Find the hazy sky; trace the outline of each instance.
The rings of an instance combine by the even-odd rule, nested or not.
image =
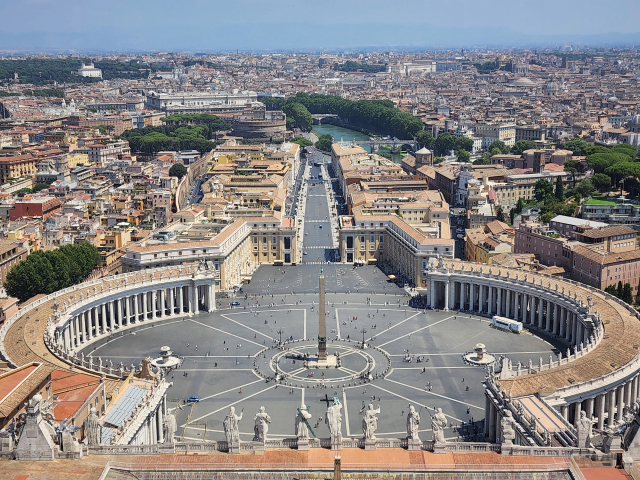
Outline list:
[[[297,0],[185,0],[0,0],[0,50],[13,49],[155,49],[215,51],[229,49],[316,48],[378,46],[406,46],[489,45],[584,42],[589,43],[640,43],[640,0],[436,0]]]

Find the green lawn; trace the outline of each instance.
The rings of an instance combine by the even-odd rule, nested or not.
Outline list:
[[[593,197],[586,201],[585,203],[588,205],[615,205],[616,201],[606,200],[604,196],[593,196]]]

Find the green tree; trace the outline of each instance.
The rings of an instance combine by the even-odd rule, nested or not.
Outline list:
[[[541,222],[547,224],[556,216],[554,212],[550,211],[541,215]]]
[[[590,179],[585,179],[580,182],[577,185],[575,189],[578,193],[579,192],[582,197],[583,198],[587,198],[591,196],[591,195],[595,190],[595,188],[592,183]]]
[[[586,154],[585,149],[590,145],[583,140],[579,138],[575,138],[560,146],[563,147],[562,148],[573,152],[574,155],[578,156],[582,156]]]
[[[510,150],[510,148],[502,141],[498,140],[491,143],[488,149],[490,151],[492,151],[497,148],[503,154],[509,154]]]
[[[629,163],[634,159],[623,153],[609,152],[607,153],[597,153],[587,156],[587,163],[589,167],[593,169],[595,173],[606,173],[606,169],[618,163]]]
[[[562,177],[558,176],[556,180],[555,190],[554,192],[555,196],[558,200],[559,201],[563,201],[564,199],[564,187]]]
[[[485,152],[477,159],[473,161],[474,166],[475,165],[490,165],[491,163],[490,157],[488,153],[486,152]]]
[[[618,292],[616,286],[614,285],[609,285],[603,290],[606,292],[616,297],[618,296]]]
[[[432,150],[435,140],[435,139],[429,130],[422,130],[417,132],[415,136],[416,141],[421,147],[425,147]]]
[[[302,147],[312,146],[313,144],[312,142],[303,137],[297,137],[292,140],[292,143],[295,143],[301,146]]]
[[[554,188],[552,183],[544,179],[539,179],[536,183],[534,187],[534,192],[536,200],[541,201],[546,200],[549,196],[553,194]]]
[[[17,298],[22,302],[38,294],[49,294],[84,280],[100,262],[100,254],[95,247],[86,242],[73,245],[66,245],[56,250],[48,251],[36,251],[31,254],[23,261],[13,266],[6,277],[5,288],[8,294]]]
[[[320,135],[319,140],[316,142],[315,147],[320,150],[326,152],[331,152],[331,148],[333,143],[334,143],[334,140],[332,136],[328,134],[322,134],[324,135]]]
[[[630,283],[625,283],[624,285],[622,294],[621,299],[625,302],[629,304],[633,303],[633,298],[632,289]]]
[[[460,137],[456,137],[455,146],[455,150],[464,150],[470,153],[473,149],[473,141],[472,139],[467,137],[462,136]]]
[[[575,187],[575,180],[576,173],[584,173],[584,163],[580,162],[573,159],[567,159],[564,164],[564,171],[570,173],[574,187]]]
[[[600,191],[608,191],[611,186],[611,178],[607,175],[602,173],[598,173],[593,176],[592,181],[593,185]]]
[[[297,127],[305,131],[311,131],[313,124],[313,119],[311,114],[307,108],[303,105],[299,103],[289,103],[284,106],[283,110],[286,115],[294,118]]]
[[[524,140],[520,140],[516,142],[512,148],[512,150],[513,154],[518,155],[522,155],[525,150],[534,149],[537,147],[536,143],[532,141]]]
[[[504,213],[502,206],[498,206],[496,212],[496,219],[499,221],[504,222],[506,221]]]
[[[187,169],[182,163],[176,163],[170,168],[169,172],[169,176],[176,177],[177,177],[179,181],[183,176],[187,174],[188,170]]]
[[[461,162],[469,163],[470,161],[470,156],[469,152],[463,149],[460,149],[455,152],[458,161]]]
[[[618,298],[622,299],[624,291],[622,281],[620,281],[618,282],[617,291],[618,295],[617,293]]]
[[[454,150],[456,143],[456,137],[449,133],[446,132],[439,134],[434,143],[434,147],[436,151],[439,156],[447,155],[452,150]]]
[[[108,133],[110,133],[116,128],[112,125],[98,125],[96,128],[99,130],[102,135],[104,135]]]

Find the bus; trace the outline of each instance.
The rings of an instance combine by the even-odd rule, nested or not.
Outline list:
[[[510,331],[514,333],[518,333],[522,332],[523,327],[521,322],[504,317],[494,315],[492,321],[492,325],[497,328]]]

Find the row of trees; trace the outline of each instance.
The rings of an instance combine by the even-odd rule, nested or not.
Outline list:
[[[632,289],[630,283],[625,283],[624,286],[620,280],[617,286],[617,289],[615,285],[610,285],[606,287],[604,291],[622,300],[628,304],[633,304],[633,298]]]
[[[8,83],[14,80],[14,73],[18,73],[18,82],[23,83],[29,83],[35,85],[51,84],[55,81],[59,83],[89,83],[101,81],[97,78],[81,77],[76,74],[82,63],[90,63],[91,59],[74,59],[70,58],[56,59],[34,59],[20,60],[0,60],[0,82]],[[110,61],[95,62],[95,67],[101,69],[103,78],[107,80],[120,78],[127,79],[137,79],[146,78],[152,69],[150,65],[133,61],[126,62]]]
[[[287,115],[288,119],[293,119],[296,126],[304,131],[311,131],[313,124],[313,119],[311,114],[307,108],[303,105],[299,103],[294,102],[288,103],[283,106],[283,112]]]
[[[402,139],[413,139],[416,134],[423,129],[422,121],[408,113],[395,108],[393,102],[386,100],[364,100],[352,101],[338,96],[317,94],[310,94],[299,92],[293,97],[287,99],[276,97],[264,97],[260,100],[266,104],[268,109],[284,109],[285,105],[293,103],[298,103],[302,105],[312,114],[337,114],[343,122],[349,125],[393,136]]]
[[[386,71],[386,64],[365,64],[352,61],[348,61],[343,64],[339,65],[334,65],[334,70],[339,71],[349,72],[353,72],[360,71],[368,73],[375,73],[382,72]]]
[[[213,135],[217,132],[232,129],[232,125],[224,119],[212,114],[174,114],[160,119],[167,125],[200,125],[202,124],[207,125]]]
[[[26,259],[12,267],[6,277],[5,286],[7,293],[23,302],[38,294],[49,294],[72,285],[79,283],[86,279],[100,261],[100,255],[97,248],[87,242],[73,245],[66,245],[51,251],[36,251],[30,254]]]
[[[469,152],[471,152],[473,148],[473,140],[467,137],[457,137],[447,132],[439,134],[436,139],[428,130],[421,130],[415,136],[415,140],[421,147],[425,147],[432,151],[437,156],[442,156],[447,154],[453,150],[460,159],[460,157],[457,152],[464,151],[465,159],[459,161],[469,161]]]
[[[178,125],[174,124],[170,125],[127,130],[119,137],[128,140],[132,151],[148,154],[154,154],[160,151],[167,150],[196,150],[202,153],[211,151],[218,143],[210,140],[215,133],[208,124],[190,125]]]

